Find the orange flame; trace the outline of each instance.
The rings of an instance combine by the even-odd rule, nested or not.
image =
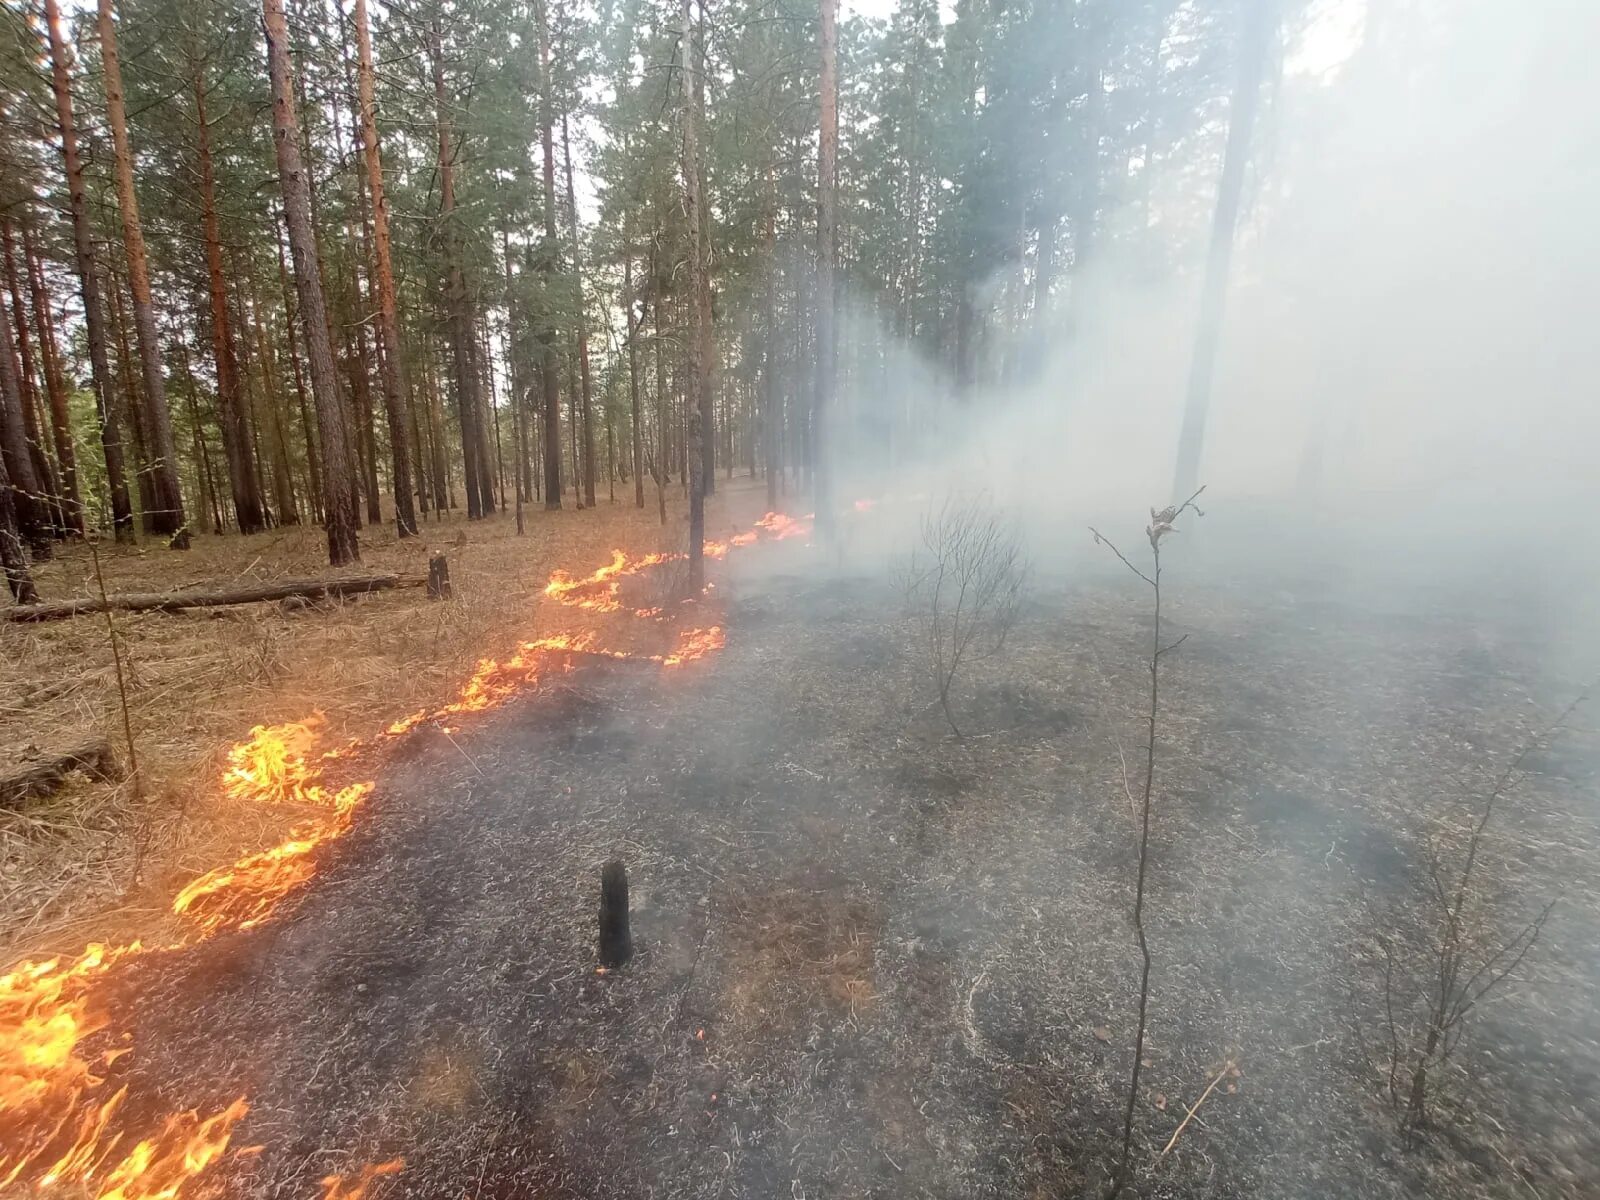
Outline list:
[[[678,644],[675,650],[661,659],[663,666],[673,667],[702,658],[725,646],[725,631],[718,625],[709,628],[680,631]]]
[[[398,1173],[406,1163],[402,1157],[381,1163],[364,1165],[353,1182],[347,1183],[343,1175],[331,1175],[320,1181],[324,1189],[321,1200],[363,1200],[373,1182],[381,1177]]]
[[[769,512],[755,523],[760,528],[771,534],[774,540],[783,540],[791,537],[808,536],[812,533],[814,514],[808,514],[800,518],[793,518],[781,513]]]
[[[90,944],[76,960],[25,963],[0,978],[0,1191],[22,1180],[42,1189],[74,1183],[99,1200],[178,1200],[188,1185],[226,1156],[234,1128],[249,1112],[244,1096],[206,1118],[193,1108],[170,1116],[143,1137],[124,1127],[125,1087],[106,1094],[105,1068],[132,1049],[129,1041],[91,1055],[83,1044],[110,1024],[95,1000],[101,978],[117,961],[143,952],[139,942],[114,947]],[[310,810],[282,843],[200,876],[179,891],[171,906],[191,930],[167,947],[175,950],[228,929],[250,929],[268,919],[282,899],[316,874],[311,852],[349,831],[355,811],[374,789],[370,780],[336,785],[323,778],[327,763],[353,763],[384,739],[356,740],[322,751],[324,719],[317,713],[304,721],[252,728],[249,738],[230,749],[221,784],[229,800]],[[391,739],[424,722],[485,711],[555,672],[573,669],[575,655],[586,654],[678,667],[705,657],[725,646],[723,628],[680,629],[673,650],[656,656],[597,646],[595,633],[557,634],[521,642],[510,659],[482,659],[453,702],[394,721],[384,732]],[[660,553],[634,557],[616,549],[610,562],[579,579],[557,570],[546,584],[545,595],[561,604],[600,613],[622,612],[621,580],[684,555]],[[812,520],[769,513],[752,529],[704,547],[709,556],[722,559],[734,547],[810,534]],[[323,1200],[361,1200],[378,1178],[400,1171],[403,1161],[364,1166],[353,1180],[337,1175],[323,1180]],[[631,610],[636,619],[660,618],[661,608]]]

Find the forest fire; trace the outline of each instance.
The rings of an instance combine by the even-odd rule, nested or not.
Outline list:
[[[234,1128],[249,1112],[245,1096],[208,1116],[188,1108],[136,1130],[125,1112],[128,1090],[109,1081],[107,1067],[133,1050],[131,1032],[122,1030],[110,1047],[85,1044],[113,1029],[113,1016],[98,1003],[102,978],[115,964],[141,955],[147,948],[135,941],[118,947],[90,946],[75,960],[25,963],[0,979],[0,1188],[20,1183],[42,1190],[72,1183],[101,1200],[173,1200],[222,1159],[259,1149],[229,1150]],[[336,764],[344,773],[369,750],[422,724],[487,711],[557,672],[570,671],[581,654],[676,668],[705,658],[725,645],[724,629],[716,625],[678,630],[672,648],[657,655],[601,646],[595,631],[558,633],[522,642],[508,659],[482,659],[451,703],[392,722],[380,738],[323,749],[324,721],[320,713],[298,722],[252,728],[249,738],[230,749],[221,782],[224,795],[235,802],[310,809],[281,843],[204,874],[180,889],[170,907],[188,929],[161,948],[177,951],[229,930],[248,930],[271,918],[280,902],[317,873],[312,852],[349,831],[355,812],[375,788],[372,780],[330,781],[325,773]],[[545,595],[563,605],[600,613],[624,612],[619,596],[622,579],[685,556],[659,553],[633,557],[618,549],[609,563],[581,578],[557,570],[546,585]],[[323,1179],[323,1200],[356,1200],[404,1164],[398,1159]],[[809,532],[809,523],[769,513],[749,531],[706,547],[716,559],[765,535],[776,541]],[[636,619],[657,618],[663,609],[629,610]]]
[[[769,533],[777,541],[799,536],[810,536],[813,528],[814,514],[808,514],[800,518],[792,518],[779,512],[769,512],[756,522],[757,526]]]

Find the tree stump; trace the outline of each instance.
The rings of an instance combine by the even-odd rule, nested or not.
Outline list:
[[[430,600],[449,600],[452,594],[447,557],[441,552],[430,555],[426,593]]]
[[[630,959],[633,951],[629,920],[629,895],[625,864],[619,859],[614,859],[605,865],[602,872],[599,914],[599,956],[601,964],[607,968],[619,968]]]

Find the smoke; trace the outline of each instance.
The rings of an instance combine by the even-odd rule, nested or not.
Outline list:
[[[1600,493],[1600,406],[1592,400],[1600,356],[1592,320],[1600,301],[1600,106],[1586,52],[1600,37],[1600,8],[1575,0],[1535,0],[1514,6],[1482,0],[1371,4],[1346,62],[1323,74],[1288,72],[1270,85],[1256,133],[1245,209],[1238,232],[1201,474],[1214,504],[1231,510],[1232,538],[1205,522],[1215,568],[1334,559],[1373,597],[1397,585],[1436,593],[1494,591],[1523,608],[1545,608],[1546,571],[1559,567],[1565,597],[1600,579],[1600,541],[1585,530]],[[1094,269],[1070,280],[1037,330],[1000,332],[1033,339],[1023,364],[957,402],[948,376],[902,346],[883,373],[854,378],[842,404],[853,422],[910,420],[910,433],[893,456],[920,464],[887,490],[913,494],[980,485],[1030,517],[1039,556],[1073,555],[1083,523],[1119,513],[1125,524],[1169,495],[1217,169],[1203,163],[1158,185],[1151,211],[1112,211]],[[882,473],[881,437],[855,473],[858,489]],[[1174,270],[1152,273],[1152,243],[1177,260]],[[1004,304],[990,312],[991,327],[1006,326]],[[1003,296],[1004,278],[982,290]]]

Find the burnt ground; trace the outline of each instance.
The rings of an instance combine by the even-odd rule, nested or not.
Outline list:
[[[320,1175],[403,1154],[408,1164],[382,1194],[424,1197],[1034,1197],[1092,1194],[1115,1156],[1133,1029],[1137,959],[1129,928],[1135,826],[1120,776],[1119,741],[1136,777],[1148,621],[1123,577],[1038,582],[1007,653],[966,677],[958,701],[972,733],[958,741],[930,714],[897,595],[887,584],[818,569],[810,550],[775,547],[763,576],[736,573],[722,585],[729,644],[712,660],[674,673],[599,662],[485,716],[450,741],[420,733],[395,753],[353,832],[324,852],[317,880],[265,927],[141,964],[127,981],[140,1051],[118,1063],[164,1106],[224,1104],[243,1091],[253,1107],[235,1142],[265,1149],[229,1165],[230,1189],[246,1196],[308,1196]],[[1459,1054],[1441,1132],[1403,1144],[1363,1041],[1376,1030],[1358,948],[1411,902],[1422,865],[1422,823],[1480,785],[1516,746],[1530,717],[1564,705],[1574,690],[1528,631],[1350,604],[1321,588],[1173,585],[1172,630],[1191,638],[1167,663],[1169,750],[1159,770],[1148,921],[1155,964],[1146,1085],[1136,1124],[1137,1194],[1154,1197],[1583,1196],[1600,1194],[1600,1055],[1591,1014],[1600,942],[1594,734],[1577,731],[1538,757],[1491,839],[1489,874],[1513,916],[1562,895],[1522,984],[1485,1009]],[[599,866],[618,853],[629,862],[638,957],[620,973],[594,973]],[[1184,1111],[1230,1058],[1239,1068],[1157,1163]]]

